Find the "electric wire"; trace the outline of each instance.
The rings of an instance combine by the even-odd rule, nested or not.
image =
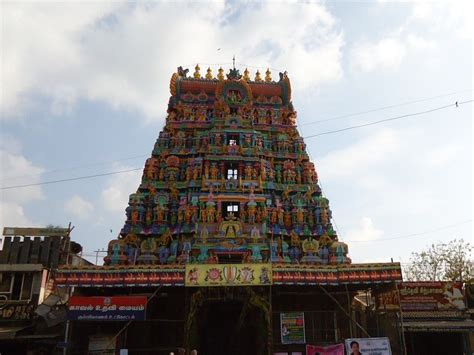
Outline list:
[[[435,229],[429,230],[422,232],[405,235],[401,236],[386,238],[379,239],[363,240],[346,240],[345,242],[355,243],[374,242],[382,242],[384,241],[400,239],[409,238],[413,237],[432,233],[447,229],[448,229],[461,225],[469,223],[472,223],[472,219],[467,220],[463,221],[453,224],[439,227]]]
[[[411,101],[402,102],[402,103],[385,106],[369,110],[338,116],[333,117],[299,124],[300,127],[317,124],[325,122],[347,118],[365,114],[370,113],[381,111],[389,109],[408,105],[445,97],[450,96],[461,93],[474,91],[474,90],[463,90],[450,93],[439,95]]]
[[[316,137],[326,135],[342,132],[346,131],[365,127],[387,122],[420,115],[442,110],[449,108],[456,107],[469,103],[473,102],[474,100],[466,100],[468,101],[458,102],[451,104],[442,106],[428,110],[416,112],[380,120],[352,126],[347,127],[335,130],[328,131],[322,132],[316,134],[303,137],[303,139],[307,139]]]
[[[36,186],[52,184],[64,182],[88,179],[105,176],[113,175],[130,172],[135,171],[142,170],[143,168],[139,167],[141,168],[136,168],[118,171],[91,175],[72,178],[62,179],[58,180],[54,180],[42,182],[30,184],[18,185],[13,186],[1,187],[0,190],[7,190],[12,189],[29,187]]]
[[[453,107],[458,107],[465,104],[473,102],[474,100],[466,100],[468,101],[456,102],[455,104],[451,104],[442,106],[428,110],[407,114],[390,118],[380,120],[359,125],[351,126],[336,130],[323,132],[308,136],[302,138],[307,139],[315,137],[324,135],[337,133],[345,131],[369,126],[390,121],[421,115]],[[42,182],[29,184],[18,185],[1,187],[0,190],[8,190],[12,189],[43,185],[73,181],[98,177],[112,175],[134,171],[140,170],[143,168],[134,168],[125,170],[91,175],[72,178],[62,179]]]
[[[150,155],[138,155],[136,156],[121,158],[115,160],[105,161],[76,166],[63,168],[59,168],[50,170],[35,174],[24,175],[20,176],[13,176],[7,177],[0,179],[0,181],[5,181],[14,179],[18,179],[27,177],[31,177],[48,174],[53,173],[66,171],[79,169],[92,167],[96,166],[100,166],[113,163],[141,158],[147,157]]]

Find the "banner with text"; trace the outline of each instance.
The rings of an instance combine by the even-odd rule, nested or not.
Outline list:
[[[325,346],[309,345],[310,344],[306,345],[306,355],[344,355],[344,344],[337,344]]]
[[[305,333],[304,312],[290,312],[288,313],[280,313],[280,320],[281,340],[282,344],[305,344]]]
[[[145,296],[102,297],[90,297],[72,296],[69,300],[67,318],[70,320],[89,320],[112,321],[145,320],[146,316],[146,311],[147,297]]]
[[[345,342],[347,354],[376,355],[392,355],[389,339],[386,337],[380,337],[378,338],[354,338],[346,339]]]
[[[247,286],[270,285],[272,284],[271,264],[186,264],[185,286],[189,287],[206,286]]]
[[[392,290],[380,293],[376,297],[376,305],[379,310],[399,310],[399,303],[404,311],[425,311],[448,310],[461,310],[465,309],[465,302],[462,287],[462,283],[458,282],[404,282],[397,285],[400,296],[400,300],[398,300],[397,290]]]

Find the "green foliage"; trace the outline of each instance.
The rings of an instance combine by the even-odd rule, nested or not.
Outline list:
[[[409,265],[404,269],[405,277],[408,281],[468,281],[474,279],[474,263],[472,257],[472,246],[467,242],[462,239],[456,239],[447,243],[441,243],[433,244],[426,250],[419,252],[413,252],[411,256]]]
[[[49,224],[44,228],[49,229],[57,229],[68,228],[66,227],[61,226],[57,225]]]

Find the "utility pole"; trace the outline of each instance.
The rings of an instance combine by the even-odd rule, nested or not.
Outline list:
[[[102,248],[103,249],[101,249],[94,251],[96,254],[95,265],[99,264],[98,263],[98,257],[99,253],[102,253],[106,251]]]

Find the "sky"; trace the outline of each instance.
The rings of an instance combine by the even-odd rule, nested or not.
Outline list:
[[[454,104],[472,100],[473,9],[472,0],[460,1],[429,1],[228,2],[22,2],[1,2],[0,153],[0,226],[74,225],[72,238],[83,245],[85,256],[95,262],[95,250],[106,248],[108,241],[116,237],[124,223],[128,195],[136,191],[141,177],[141,170],[89,179],[11,189],[6,187],[80,177],[143,167],[163,126],[169,94],[169,79],[179,65],[193,70],[198,62],[204,72],[209,65],[215,74],[220,65],[229,70],[234,54],[238,69],[264,72],[268,66],[276,79],[279,71],[287,71],[291,81],[293,102],[298,115],[298,129],[303,137],[451,105],[433,112],[306,139],[307,149],[317,169],[324,195],[329,199],[339,239],[347,242],[352,262],[386,262],[392,260],[407,263],[412,252],[424,250],[432,243],[462,238],[472,243],[472,103]]]

